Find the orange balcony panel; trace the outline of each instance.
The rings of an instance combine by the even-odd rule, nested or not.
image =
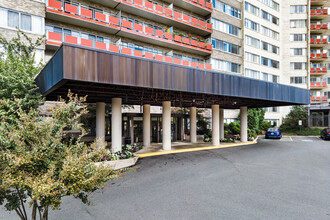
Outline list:
[[[316,86],[321,86],[321,82],[316,82]]]
[[[322,10],[319,9],[317,10],[316,11],[317,14],[321,14]]]
[[[165,14],[169,16],[173,16],[173,11],[170,9],[169,8],[165,8]]]
[[[317,100],[320,100],[322,98],[320,97],[316,97]]]
[[[206,64],[206,68],[207,70],[211,70],[212,69],[212,65],[208,64]]]
[[[80,9],[80,13],[83,17],[84,16],[88,18],[92,18],[92,11],[84,8],[82,8]]]
[[[155,60],[159,61],[163,61],[163,55],[156,54],[155,56]]]
[[[322,39],[322,43],[328,43],[327,39]]]
[[[316,11],[315,10],[311,10],[311,13],[312,15],[315,14]]]
[[[316,97],[311,97],[311,100],[314,100],[315,98]]]
[[[325,87],[327,86],[327,83],[326,82],[322,82],[322,86]]]
[[[323,58],[327,57],[327,53],[323,53],[322,56]]]
[[[322,29],[328,29],[328,25],[326,24],[322,24]]]
[[[321,43],[321,39],[316,39],[317,44],[318,43]]]
[[[327,72],[327,68],[322,68],[321,72],[322,71],[323,72]]]
[[[198,68],[203,69],[204,69],[204,64],[200,63],[198,64]]]
[[[142,6],[143,4],[143,0],[134,0],[134,3]]]
[[[185,60],[182,60],[182,65],[189,66],[189,61]]]
[[[70,4],[65,3],[65,11],[68,12],[75,14],[79,13],[78,12],[78,7]]]
[[[174,17],[177,18],[181,19],[182,17],[182,13],[177,11],[174,11]]]
[[[197,26],[198,23],[198,19],[194,17],[191,17],[191,23],[196,24]]]
[[[165,62],[170,63],[172,63],[172,57],[165,56]]]
[[[197,47],[198,45],[198,41],[196,40],[191,40],[191,45]]]
[[[145,3],[145,7],[150,8],[148,9],[153,9],[154,8],[153,3],[146,0]]]
[[[206,49],[208,50],[212,50],[212,45],[210,44],[206,44]]]
[[[140,24],[134,23],[134,29],[138,31],[143,32],[143,26]]]
[[[122,47],[122,53],[127,55],[131,55],[132,54],[131,49],[124,47]]]
[[[321,24],[317,24],[316,27],[317,29],[321,29]]]
[[[157,12],[162,13],[163,13],[163,7],[162,6],[157,4],[156,6],[155,4],[155,8]]]
[[[175,41],[180,42],[181,42],[182,38],[181,36],[177,35],[175,35],[174,38]]]
[[[199,47],[201,48],[205,48],[205,43],[201,42],[199,42]]]
[[[109,22],[112,24],[119,25],[119,19],[115,17],[111,16],[109,16]],[[130,29],[131,27],[131,22],[127,21],[126,20],[128,26],[130,22]]]
[[[313,58],[315,57],[315,54],[312,54],[310,55],[312,59]]]
[[[95,12],[95,19],[99,21],[106,22],[106,15],[98,12]]]
[[[81,42],[81,44],[82,46],[93,47],[93,41],[92,40],[84,39],[82,37]]]
[[[190,20],[190,16],[183,13],[183,20],[189,22]]]
[[[48,2],[48,6],[54,8],[61,10],[62,8],[62,3],[58,1],[54,0],[49,0]]]
[[[195,62],[191,62],[190,66],[196,68],[197,68],[197,63]]]
[[[182,65],[181,64],[181,59],[174,58],[174,64]]]
[[[204,6],[205,4],[205,0],[199,0],[199,4],[200,4]]]
[[[164,32],[161,30],[156,30],[156,35],[160,37],[163,37],[164,36]]]
[[[58,33],[50,32],[48,32],[48,38],[49,40],[62,41],[62,34]]]
[[[145,26],[145,32],[148,34],[153,35],[154,33],[154,29],[149,27]]]
[[[206,24],[207,28],[208,29],[212,30],[212,24],[210,23],[208,23]]]
[[[316,26],[312,24],[311,27],[311,29],[315,29],[316,27]]]
[[[314,44],[315,43],[315,39],[311,39],[311,43]]]
[[[173,39],[173,37],[172,33],[165,32],[165,38],[171,40]]]
[[[311,72],[315,72],[315,68],[311,68],[310,70]]]
[[[322,97],[323,100],[327,100],[327,97],[325,96]]]
[[[311,82],[311,86],[314,87],[315,85],[315,83],[313,82]]]
[[[206,2],[206,7],[212,9],[212,4],[210,2]]]
[[[316,57],[319,58],[321,57],[321,54],[316,54]]]
[[[319,72],[321,71],[321,68],[316,68],[316,71]]]
[[[323,12],[324,15],[327,15],[328,13],[327,9],[324,9]]]
[[[144,52],[146,53],[144,54],[146,59],[151,59],[152,61],[153,57],[153,54],[148,52]]]
[[[195,3],[197,3],[197,0],[190,0],[193,1]]]
[[[106,43],[100,42],[96,42],[95,45],[97,49],[106,50]]]
[[[186,44],[190,44],[190,40],[191,39],[184,37],[182,38],[182,42]]]
[[[142,57],[143,53],[143,52],[138,50],[134,50],[134,56],[141,57]]]
[[[119,53],[119,46],[113,45],[110,44],[109,47],[109,51],[117,53]]]
[[[122,20],[122,25],[123,27],[131,29],[132,27],[132,22],[126,20]]]
[[[73,44],[77,44],[77,37],[72,36],[68,35],[65,35],[65,42]]]
[[[205,27],[205,21],[201,20],[199,20],[199,25],[203,27]]]

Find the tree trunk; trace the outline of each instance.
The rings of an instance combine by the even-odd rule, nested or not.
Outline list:
[[[34,199],[33,203],[32,214],[32,220],[36,220],[37,208],[37,203]]]
[[[48,220],[48,206],[46,206],[44,212],[43,211],[43,215],[41,219],[42,220]]]

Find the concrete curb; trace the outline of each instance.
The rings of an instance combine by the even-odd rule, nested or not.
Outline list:
[[[138,160],[139,156],[134,156],[133,158],[118,160],[108,161],[96,162],[95,165],[98,166],[103,165],[110,168],[114,170],[117,170],[129,167],[134,166]]]
[[[244,146],[248,145],[257,144],[258,136],[254,141],[241,143],[236,143],[224,145],[210,146],[203,147],[191,148],[177,150],[163,151],[157,152],[145,153],[137,154],[140,158],[144,158],[148,157],[164,155],[171,154],[183,153],[190,152],[198,151],[209,150],[234,147]]]

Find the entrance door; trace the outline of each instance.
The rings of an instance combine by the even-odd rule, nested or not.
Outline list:
[[[157,143],[158,143],[162,142],[161,133],[161,118],[158,116],[153,116],[155,117],[151,117],[151,122],[152,136],[151,141]]]

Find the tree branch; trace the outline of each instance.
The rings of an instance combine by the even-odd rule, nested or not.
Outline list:
[[[17,207],[15,210],[16,212],[22,220],[26,220],[19,209]]]
[[[23,207],[24,215],[25,219],[27,219],[27,215],[26,212],[24,202],[21,196],[19,189],[16,187],[17,192],[21,203],[22,209]]]

